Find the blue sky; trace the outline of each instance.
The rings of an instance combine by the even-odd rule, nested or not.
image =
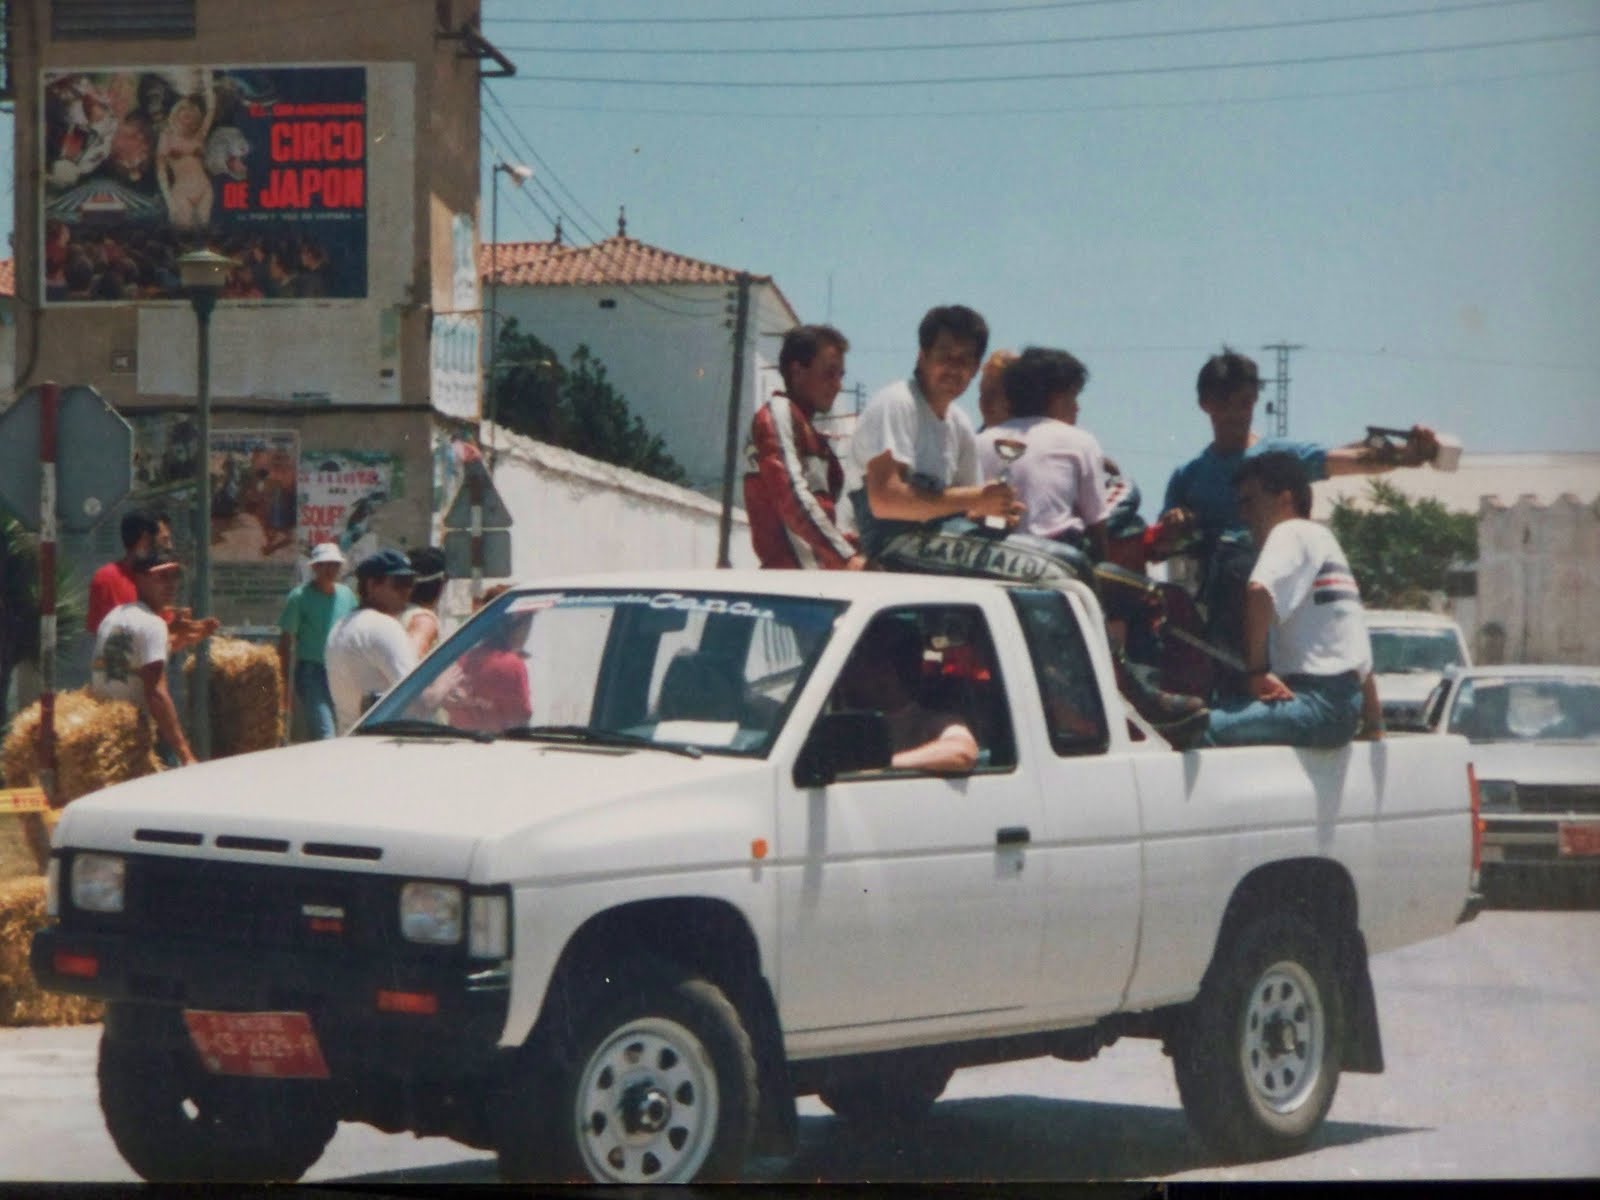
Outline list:
[[[774,277],[803,320],[830,319],[852,339],[849,374],[870,392],[911,368],[918,318],[934,303],[967,302],[989,318],[995,346],[1058,345],[1074,351],[1092,370],[1080,420],[1141,484],[1152,516],[1169,471],[1208,440],[1192,384],[1203,359],[1226,341],[1275,371],[1267,343],[1292,342],[1289,434],[1343,443],[1372,423],[1432,422],[1478,451],[1600,449],[1600,169],[1600,5],[1591,0],[850,0],[485,0],[485,34],[519,64],[518,77],[490,85],[484,180],[497,151],[537,169],[531,187],[501,190],[501,238],[548,238],[558,214],[570,241],[608,235],[625,203],[630,235],[680,253]]]

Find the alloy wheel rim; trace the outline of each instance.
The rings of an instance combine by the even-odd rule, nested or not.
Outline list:
[[[1326,1034],[1326,1017],[1315,981],[1299,963],[1287,961],[1274,964],[1261,974],[1250,993],[1246,1008],[1240,1057],[1253,1100],[1265,1111],[1285,1116],[1300,1107],[1314,1091],[1322,1074]]]
[[[578,1083],[574,1114],[576,1139],[587,1171],[598,1180],[618,1183],[689,1182],[704,1163],[715,1138],[720,1102],[715,1072],[703,1044],[688,1028],[664,1018],[648,1018],[627,1023],[606,1038],[585,1065]]]

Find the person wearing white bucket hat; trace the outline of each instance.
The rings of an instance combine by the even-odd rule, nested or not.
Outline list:
[[[325,664],[325,647],[331,628],[358,607],[357,598],[350,588],[338,582],[346,560],[335,542],[322,542],[315,546],[310,557],[310,580],[290,590],[278,622],[280,633],[278,652],[283,679],[283,700],[286,722],[292,715],[292,703],[303,713],[306,737],[311,740],[330,738],[336,734],[335,712]]]

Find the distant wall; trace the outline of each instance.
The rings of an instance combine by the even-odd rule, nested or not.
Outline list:
[[[1525,496],[1512,506],[1486,499],[1480,504],[1477,595],[1472,606],[1472,627],[1465,630],[1474,641],[1474,651],[1487,661],[1600,664],[1600,496],[1585,502],[1568,493],[1544,506]]]

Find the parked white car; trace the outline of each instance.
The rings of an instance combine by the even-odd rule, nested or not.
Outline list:
[[[1449,932],[1468,910],[1475,826],[1464,739],[1416,736],[1314,751],[1277,746],[1174,751],[1123,709],[1095,595],[1077,583],[1051,587],[884,573],[722,572],[596,576],[517,588],[493,602],[390,691],[347,737],[161,773],[73,802],[58,825],[50,871],[52,924],[34,938],[31,963],[42,985],[109,1001],[99,1067],[102,1109],[118,1150],[145,1179],[295,1179],[318,1158],[340,1119],[495,1148],[505,1177],[640,1182],[736,1177],[747,1154],[793,1146],[797,1095],[816,1093],[843,1119],[907,1123],[928,1110],[959,1066],[1044,1055],[1085,1060],[1123,1035],[1164,1041],[1190,1121],[1223,1154],[1269,1156],[1302,1147],[1327,1114],[1341,1072],[1384,1069],[1368,955]],[[890,766],[890,752],[943,731],[969,765],[937,774]]]
[[[1368,610],[1365,615],[1372,646],[1374,675],[1386,725],[1395,730],[1422,728],[1424,704],[1448,668],[1471,666],[1470,652],[1458,624],[1450,617],[1430,612],[1403,610]]]
[[[1468,737],[1480,794],[1483,823],[1482,875],[1485,885],[1518,874],[1600,877],[1600,666],[1516,666],[1483,666],[1449,672],[1428,701],[1425,719],[1434,732]]]

